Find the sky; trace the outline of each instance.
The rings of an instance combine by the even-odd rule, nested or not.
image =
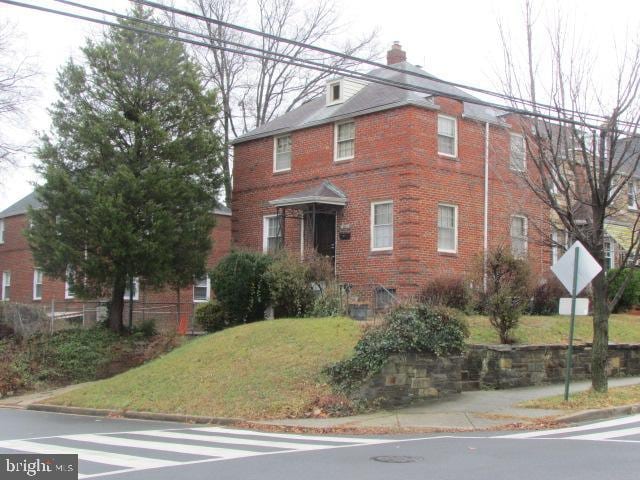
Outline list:
[[[497,20],[514,32],[514,43],[522,46],[523,4],[520,0],[393,0],[334,0],[343,20],[344,38],[357,37],[377,28],[380,46],[385,50],[395,41],[400,41],[409,61],[422,66],[426,71],[443,79],[499,91],[499,70],[503,56]],[[48,106],[57,99],[54,87],[57,69],[71,57],[77,57],[86,37],[100,32],[100,27],[80,21],[25,9],[0,3],[0,22],[10,21],[21,35],[15,38],[15,48],[33,60],[41,73],[35,85],[40,95],[27,107],[25,118],[9,130],[19,143],[36,143],[37,133],[49,130]],[[616,67],[616,61],[628,38],[637,37],[640,27],[640,2],[632,0],[532,0],[537,22],[544,27],[559,10],[568,18],[582,44],[590,48],[596,59],[596,67],[591,75],[602,75],[603,83]],[[19,165],[0,172],[0,211],[30,192],[37,176],[33,168],[35,160],[28,154],[19,157]],[[82,3],[123,13],[131,4],[126,0],[75,0]],[[20,0],[29,3],[59,9],[65,7],[50,0]],[[302,6],[310,1],[298,0]]]

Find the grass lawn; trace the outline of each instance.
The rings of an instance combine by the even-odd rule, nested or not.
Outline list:
[[[330,387],[323,383],[320,374],[323,366],[349,356],[360,335],[360,328],[356,322],[345,318],[320,318],[316,319],[280,319],[243,325],[197,339],[156,360],[112,378],[95,383],[48,400],[48,403],[94,408],[102,408],[255,419],[291,416],[301,416],[317,398],[330,393]]]
[[[566,343],[568,339],[569,325],[569,316],[522,316],[519,327],[514,331],[517,342],[523,344],[548,343]],[[640,343],[640,316],[621,314],[615,314],[610,316],[609,327],[610,341],[620,343]],[[487,316],[474,315],[467,317],[470,329],[469,343],[488,344],[499,343],[499,337],[490,324]],[[574,338],[576,343],[592,342],[592,317],[576,317],[576,321]]]
[[[640,403],[640,385],[633,385],[624,387],[610,388],[607,394],[602,394],[591,391],[582,392],[569,395],[569,402],[564,402],[564,398],[562,395],[527,401],[518,405],[527,408],[560,409],[583,410],[619,406]]]

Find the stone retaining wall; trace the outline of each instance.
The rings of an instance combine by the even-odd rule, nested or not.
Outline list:
[[[405,354],[391,357],[380,373],[376,374],[361,388],[359,397],[369,402],[376,402],[383,406],[402,406],[421,401],[445,398],[463,391],[483,389],[504,389],[564,382],[567,345],[472,345],[464,355],[442,358],[427,354]],[[616,377],[640,375],[640,344],[610,344],[607,371],[609,376]],[[574,346],[572,376],[574,380],[590,379],[591,344]]]

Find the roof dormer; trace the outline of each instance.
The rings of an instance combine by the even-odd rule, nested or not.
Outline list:
[[[333,79],[327,82],[326,87],[326,105],[329,106],[343,103],[354,95],[366,85],[366,82],[362,82],[357,80],[344,78],[339,78],[337,79]]]

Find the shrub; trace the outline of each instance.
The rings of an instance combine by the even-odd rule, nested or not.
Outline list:
[[[487,259],[487,289],[483,297],[483,304],[492,326],[498,333],[502,344],[513,343],[512,331],[517,327],[519,319],[529,302],[530,282],[530,271],[527,263],[523,260],[513,257],[509,251],[501,247],[489,252]]]
[[[313,302],[310,313],[310,316],[317,317],[330,317],[339,316],[344,314],[343,304],[341,294],[339,289],[336,285],[332,285],[325,288],[317,294]]]
[[[158,333],[156,326],[156,323],[154,319],[145,319],[139,325],[134,327],[132,333],[141,335],[144,338],[150,338],[156,336]]]
[[[378,372],[391,355],[401,353],[429,353],[439,356],[461,353],[465,347],[465,339],[468,334],[468,328],[459,313],[454,310],[423,304],[418,306],[398,307],[387,316],[387,323],[380,327],[368,330],[356,345],[354,355],[325,369],[333,385],[344,392],[351,392],[371,375]]]
[[[620,298],[614,309],[614,313],[624,312],[632,308],[640,303],[640,270],[633,268],[627,268],[623,270],[619,269],[612,269],[607,272],[607,277],[612,279],[608,287],[609,301],[613,300],[616,294],[628,277],[630,277]]]
[[[557,314],[559,305],[559,299],[568,295],[567,291],[558,279],[554,277],[550,277],[546,279],[535,288],[533,292],[529,308],[529,313],[536,315],[552,315]]]
[[[314,294],[310,284],[310,272],[308,267],[297,259],[283,252],[269,265],[264,275],[264,280],[269,290],[269,294],[274,310],[274,317],[303,317],[310,309],[314,299]]]
[[[435,306],[444,306],[458,309],[462,311],[469,311],[472,304],[472,297],[471,292],[463,278],[457,277],[442,277],[431,280],[422,290],[420,294],[420,301]]]
[[[211,333],[225,329],[232,325],[229,316],[220,303],[214,300],[201,305],[196,309],[195,318],[196,323],[202,327],[207,332]]]
[[[211,283],[217,299],[232,321],[238,323],[255,321],[264,318],[264,312],[269,302],[269,293],[267,285],[264,279],[264,274],[273,260],[271,256],[255,252],[246,252],[234,251],[222,259],[211,274]]]

